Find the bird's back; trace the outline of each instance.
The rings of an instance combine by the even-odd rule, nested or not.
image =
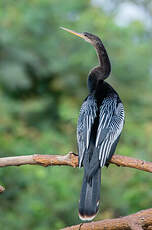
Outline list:
[[[100,86],[100,91],[96,91],[96,93],[88,96],[83,103],[80,112],[77,128],[77,134],[79,157],[79,166],[86,166],[86,171],[91,171],[95,169],[99,165],[104,166],[109,158],[114,153],[110,152],[113,144],[120,135],[123,126],[124,118],[124,111],[122,103],[118,95],[114,89],[107,83],[103,81],[103,87]]]

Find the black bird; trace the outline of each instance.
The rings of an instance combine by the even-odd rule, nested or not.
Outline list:
[[[79,167],[84,167],[84,174],[81,192],[80,196],[79,209],[79,215],[80,219],[85,220],[92,220],[95,216],[99,208],[100,197],[101,175],[101,167],[108,166],[108,162],[111,158],[115,151],[121,133],[123,128],[124,122],[124,110],[123,105],[117,93],[108,83],[104,81],[110,75],[111,69],[111,65],[105,48],[101,40],[96,36],[92,34],[86,32],[82,33],[77,33],[71,30],[61,27],[65,30],[78,36],[82,38],[86,41],[92,44],[96,50],[98,57],[99,62],[99,66],[94,67],[89,73],[88,78],[88,86],[89,94],[82,104],[78,121],[77,128],[77,136],[79,159]]]

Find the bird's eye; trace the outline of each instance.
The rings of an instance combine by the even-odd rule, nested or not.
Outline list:
[[[85,31],[84,36],[87,37],[87,33]]]

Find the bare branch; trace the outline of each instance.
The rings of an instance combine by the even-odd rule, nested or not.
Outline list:
[[[0,158],[0,167],[13,166],[30,165],[40,165],[45,167],[47,166],[58,165],[65,165],[75,167],[79,166],[78,165],[78,156],[73,153],[69,153],[66,155],[44,155],[38,154],[22,156],[8,157]]]
[[[38,154],[23,156],[8,157],[0,158],[0,167],[13,166],[19,166],[28,164],[31,165],[35,165],[48,166],[57,165],[59,166],[64,165],[68,166],[77,167],[78,165],[78,156],[75,154],[71,152],[65,155],[44,155]],[[113,155],[109,163],[116,164],[114,165],[120,166],[134,168],[144,171],[151,172],[152,174],[152,162],[148,162],[130,157],[118,155]]]
[[[63,230],[103,230],[136,230],[149,229],[151,228],[147,228],[152,225],[152,207],[151,209],[143,210],[134,214],[124,217],[113,219],[109,219],[101,221],[86,223],[81,224],[69,227],[62,229]]]
[[[134,168],[144,171],[151,172],[152,174],[152,162],[148,162],[143,160],[141,160],[134,158],[125,156],[117,155],[113,155],[110,161],[110,163],[115,164],[119,166]]]
[[[144,229],[148,230],[152,229],[149,227],[152,226],[152,209],[148,209],[148,210],[141,211],[135,214],[120,218],[114,219],[105,220],[96,222],[86,223],[66,228],[64,229],[67,230],[79,230],[77,229],[85,230],[87,229],[94,230],[98,229],[103,230],[140,230]],[[64,165],[73,167],[77,167],[78,165],[78,156],[71,152],[65,155],[44,155],[38,154],[23,156],[8,157],[0,158],[0,167],[14,166],[29,165],[40,165],[45,167],[48,166],[53,166],[57,165],[59,166]],[[148,162],[130,157],[118,155],[114,155],[111,159],[109,163],[116,164],[114,165],[120,166],[134,168],[152,173],[152,162]],[[5,190],[1,185],[0,188],[0,192],[4,191]]]

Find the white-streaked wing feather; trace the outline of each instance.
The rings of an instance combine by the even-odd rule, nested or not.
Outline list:
[[[117,96],[113,97],[109,97],[111,96],[108,97],[104,99],[100,108],[101,111],[100,114],[99,124],[97,133],[96,144],[95,144],[97,149],[98,147],[99,151],[99,155],[100,165],[102,168],[105,164],[109,156],[110,151],[113,144],[116,141],[120,134],[122,130],[124,122],[124,110],[123,106],[121,102],[117,103],[118,98]]]
[[[85,152],[89,147],[91,131],[92,126],[96,117],[97,110],[97,106],[95,98],[92,96],[88,96],[88,97],[84,102],[82,105],[79,116],[77,128],[77,140],[78,144],[79,162],[79,167],[83,166],[82,165],[82,162]]]

